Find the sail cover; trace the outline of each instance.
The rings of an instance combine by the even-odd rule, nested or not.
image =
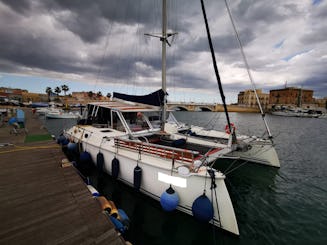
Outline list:
[[[164,91],[161,89],[147,95],[138,96],[136,95],[130,95],[114,92],[112,97],[128,101],[134,102],[151,105],[156,106],[162,106],[164,103]]]

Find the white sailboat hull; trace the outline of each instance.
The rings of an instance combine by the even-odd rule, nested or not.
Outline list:
[[[252,148],[244,152],[242,151],[233,151],[224,155],[228,158],[237,158],[254,163],[261,164],[265,165],[279,168],[280,166],[280,162],[277,153],[275,149],[271,144],[266,144],[254,143],[249,146]]]
[[[237,149],[237,145],[235,150],[229,152],[224,155],[225,158],[237,158],[254,163],[261,164],[274,167],[280,167],[280,162],[276,151],[273,145],[270,141],[261,139],[253,138],[246,136],[239,136],[238,138],[240,143],[247,144],[246,149]],[[194,136],[190,135],[186,136],[178,133],[179,129],[177,125],[173,123],[167,123],[165,129],[169,132],[175,134],[177,138],[181,137],[185,138],[188,142],[201,145],[206,145],[212,147],[220,147],[222,148],[227,147],[227,143],[219,143],[219,141],[214,139],[223,139],[228,140],[230,135],[224,132],[219,131],[215,130],[207,130],[201,127],[195,126],[191,126],[188,128],[198,136]],[[183,130],[187,129],[185,125],[181,124],[181,129]],[[207,137],[206,139],[200,137]]]
[[[80,118],[80,115],[78,114],[73,113],[57,112],[50,112],[46,114],[46,118],[53,119],[75,119]]]
[[[318,118],[320,115],[316,113],[311,114],[303,112],[289,111],[275,111],[271,112],[272,115],[288,117],[297,117],[314,118]]]
[[[175,161],[174,170],[172,171],[172,163],[171,159],[164,159],[159,157],[141,153],[141,158],[138,151],[132,151],[128,149],[116,149],[113,137],[122,136],[122,132],[112,130],[106,133],[101,133],[99,129],[90,126],[83,128],[76,126],[65,132],[65,135],[75,142],[82,142],[84,149],[91,154],[94,163],[100,150],[104,157],[104,171],[111,175],[112,171],[112,160],[116,157],[120,163],[118,179],[127,184],[133,187],[134,169],[137,165],[142,168],[142,177],[140,191],[156,200],[160,200],[160,197],[171,184],[173,188],[179,195],[179,204],[177,209],[185,213],[192,215],[192,205],[195,199],[202,195],[205,190],[210,200],[211,198],[210,180],[206,167],[201,167],[200,171],[186,175],[182,175],[177,172],[176,168],[184,165]],[[211,201],[214,209],[214,225],[235,234],[239,235],[238,227],[232,203],[224,181],[225,177],[221,172],[215,171],[216,192],[218,196]],[[171,175],[174,177],[174,183],[168,183]],[[87,130],[88,138],[84,138],[84,130]],[[107,137],[105,141],[103,137]],[[163,180],[167,177],[167,181]]]

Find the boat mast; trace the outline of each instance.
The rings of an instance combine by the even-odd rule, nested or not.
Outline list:
[[[177,32],[169,33],[167,33],[167,15],[166,0],[162,0],[162,31],[161,36],[159,35],[149,34],[147,33],[143,35],[159,38],[162,43],[162,89],[164,93],[164,99],[162,107],[162,109],[161,130],[164,131],[165,123],[167,116],[167,99],[166,78],[166,45],[171,46],[171,45],[168,40],[168,38],[178,34]]]
[[[265,114],[263,111],[259,98],[257,93],[255,84],[254,84],[253,80],[248,63],[245,55],[241,41],[234,22],[232,16],[227,0],[225,0],[225,3],[229,17],[231,21],[235,34],[238,41],[243,59],[246,66],[247,72],[253,88],[258,105],[261,113],[262,118],[264,122],[268,135],[268,136],[271,140],[273,137],[270,131],[269,127],[265,118]]]
[[[223,104],[228,126],[230,132],[233,132],[234,139],[236,139],[235,134],[236,133],[232,131],[232,127],[230,121],[224,94],[218,69],[216,62],[216,60],[213,46],[210,33],[208,22],[207,20],[205,8],[203,0],[201,0],[202,11],[203,13],[206,29],[209,43],[214,68],[217,81],[219,89]]]
[[[299,90],[298,103],[297,102],[298,106],[299,107],[301,108],[302,106],[302,87],[303,89],[302,85],[301,88]]]
[[[162,36],[160,39],[162,43],[162,89],[164,93],[164,101],[162,111],[162,113],[161,130],[164,131],[166,118],[167,116],[167,100],[166,81],[166,52],[167,32],[167,15],[166,4],[166,0],[162,0]]]

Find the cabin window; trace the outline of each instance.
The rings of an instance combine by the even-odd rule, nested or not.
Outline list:
[[[126,132],[124,125],[120,119],[118,115],[118,112],[114,111],[112,114],[112,128],[119,131]]]
[[[105,130],[101,130],[102,133],[108,133],[113,132],[111,130],[107,129]]]
[[[146,119],[145,115],[141,112],[124,112],[123,115],[131,131],[134,132],[145,130],[149,129],[150,127]]]
[[[88,116],[91,117],[95,107],[95,105],[88,104],[90,105],[87,106]]]
[[[145,113],[144,113],[147,117],[151,124],[153,128],[160,128],[161,126],[161,116],[160,112],[147,112]]]
[[[94,108],[94,105],[88,104],[86,108],[84,109],[82,119],[78,121],[78,124],[85,125],[91,125],[93,121],[92,118],[92,112]]]
[[[90,104],[91,105],[88,105],[86,110],[87,116],[86,124],[92,124],[93,126],[102,127],[102,128],[111,126],[111,114],[110,109]]]
[[[99,107],[98,111],[94,119],[94,122],[98,124],[108,125],[107,126],[109,127],[111,123],[111,116],[110,109],[101,107]]]

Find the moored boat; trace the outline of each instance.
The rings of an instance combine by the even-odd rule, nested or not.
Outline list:
[[[322,116],[323,115],[321,111],[318,111],[310,109],[296,108],[291,107],[285,108],[286,107],[282,107],[279,109],[275,109],[271,111],[271,113],[272,115],[288,117],[295,117],[314,118],[318,118]]]
[[[163,132],[158,127],[154,127],[145,113],[153,113],[160,112],[160,107],[114,100],[106,103],[92,103],[87,106],[86,118],[80,121],[86,125],[77,125],[65,131],[65,136],[75,143],[82,142],[83,149],[89,153],[93,162],[97,163],[99,153],[103,154],[104,170],[126,184],[135,187],[135,181],[140,181],[139,191],[159,201],[166,197],[165,193],[171,187],[178,196],[178,201],[173,200],[173,205],[168,198],[169,210],[177,209],[197,217],[202,210],[197,210],[196,199],[203,196],[205,200],[210,200],[207,204],[212,213],[206,218],[207,222],[211,221],[214,225],[238,235],[239,231],[232,203],[224,181],[225,177],[222,173],[212,168],[210,164],[223,155],[231,151],[231,147],[219,148],[204,147],[200,150],[194,150],[197,145],[187,143],[182,139]],[[136,180],[134,169],[141,169],[141,179]],[[204,193],[215,197],[211,201]],[[206,208],[201,207],[204,211]]]
[[[64,112],[61,110],[54,110],[45,114],[46,118],[51,119],[76,119],[81,117],[79,113],[68,112]]]
[[[162,89],[146,96],[131,96],[114,93],[111,102],[96,102],[88,104],[82,118],[76,126],[64,131],[64,135],[72,142],[81,144],[84,151],[79,155],[90,159],[98,166],[114,178],[159,201],[165,211],[171,211],[177,209],[193,216],[201,221],[210,222],[214,225],[239,236],[238,226],[234,210],[225,182],[225,175],[213,167],[216,162],[225,157],[234,158],[240,158],[279,167],[279,159],[273,146],[272,137],[263,112],[260,103],[258,102],[263,120],[268,134],[268,140],[236,135],[235,128],[230,121],[220,79],[216,65],[215,54],[212,45],[203,0],[201,3],[217,80],[225,111],[227,122],[225,132],[213,131],[194,126],[186,129],[191,132],[184,134],[180,128],[172,123],[167,122],[166,62],[166,45],[170,43],[167,39],[177,33],[167,33],[166,0],[162,0],[163,4],[163,26],[161,36],[148,34],[157,38],[162,42]],[[259,155],[269,151],[272,154],[260,158]],[[257,149],[263,150],[258,154]]]
[[[279,158],[273,143],[268,139],[261,138],[254,136],[236,135],[237,140],[233,143],[233,150],[225,154],[223,157],[233,159],[238,158],[238,159],[247,161],[250,163],[255,163],[280,168],[280,163]],[[167,132],[178,135],[180,137],[184,137],[187,141],[199,144],[206,145],[213,147],[226,147],[228,141],[230,134],[228,127],[225,131],[220,131],[201,127],[193,125],[188,125],[178,122],[171,113],[165,128]]]

